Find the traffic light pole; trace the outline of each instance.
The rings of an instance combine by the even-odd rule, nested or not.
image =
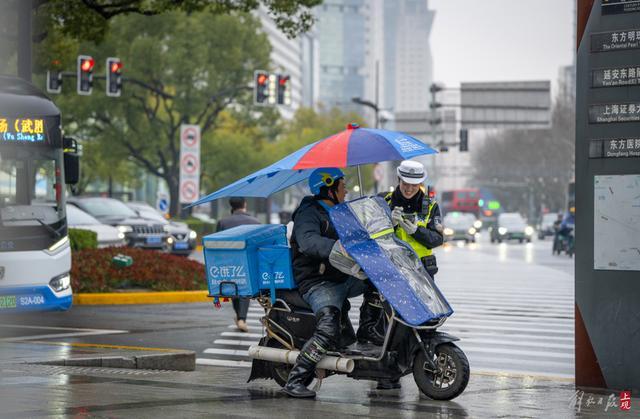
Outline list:
[[[18,26],[18,38],[17,47],[18,45],[17,64],[18,76],[26,81],[31,82],[32,80],[32,0],[22,0],[17,2]]]

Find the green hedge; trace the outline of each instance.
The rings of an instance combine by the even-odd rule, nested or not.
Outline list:
[[[88,230],[76,229],[71,228],[67,231],[69,232],[70,244],[72,250],[75,251],[86,249],[96,249],[98,246],[97,233]]]
[[[86,249],[72,253],[72,267],[71,274],[73,291],[81,293],[88,292],[109,292],[125,289],[146,289],[160,291],[207,290],[207,285],[204,266],[198,262],[182,257],[151,250],[121,247],[109,247],[101,249]],[[133,260],[133,264],[128,267],[118,267],[113,262],[113,258],[119,255],[130,256]]]
[[[201,240],[204,236],[214,233],[216,228],[216,224],[208,223],[205,222],[196,218],[192,217],[181,221],[187,224],[189,228],[197,232],[198,236],[198,244]]]

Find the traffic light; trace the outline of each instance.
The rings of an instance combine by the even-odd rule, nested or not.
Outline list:
[[[47,70],[47,78],[46,91],[49,93],[53,93],[57,94],[61,93],[62,87],[62,74],[60,71],[52,70]]]
[[[468,151],[468,130],[466,129],[461,129],[459,135],[460,135],[459,150],[459,151],[464,152]]]
[[[119,58],[109,57],[106,61],[106,95],[113,97],[120,97],[122,90],[122,63]]]
[[[254,103],[257,105],[265,105],[269,97],[269,73],[262,71],[255,71],[254,76]]]
[[[289,75],[277,75],[277,104],[282,105],[291,106],[291,79]]]
[[[81,95],[90,95],[92,92],[93,74],[93,70],[95,62],[91,56],[81,55],[77,59],[77,93]]]

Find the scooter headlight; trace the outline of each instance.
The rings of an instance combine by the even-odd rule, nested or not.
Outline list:
[[[503,227],[500,227],[498,230],[498,232],[500,235],[504,235],[508,232],[507,228]]]

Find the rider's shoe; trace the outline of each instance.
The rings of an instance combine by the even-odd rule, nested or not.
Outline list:
[[[316,330],[313,337],[303,346],[289,375],[287,383],[283,388],[283,392],[292,397],[301,398],[311,398],[317,394],[306,387],[312,379],[315,374],[316,364],[323,358],[327,351],[335,349],[337,336],[340,331],[340,310],[332,306],[328,306],[320,309],[316,316],[317,318]]]
[[[282,390],[288,395],[295,398],[312,398],[316,396],[315,392],[307,388],[304,384],[308,379],[310,375],[315,374],[315,364],[311,363],[306,363],[298,361],[291,371],[289,375],[288,381]]]
[[[399,389],[401,388],[401,384],[399,380],[399,379],[381,379],[376,383],[378,383],[376,389],[379,390],[384,390]]]

